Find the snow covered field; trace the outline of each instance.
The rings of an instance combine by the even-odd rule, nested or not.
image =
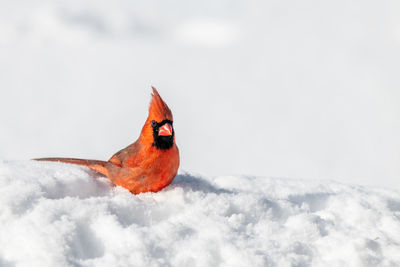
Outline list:
[[[195,1],[173,0],[88,0],[0,0],[0,266],[165,266],[241,266],[400,266],[400,15],[400,2],[396,0],[279,1],[273,0],[215,0]],[[136,139],[146,118],[151,89],[153,84],[172,109],[177,142],[181,157],[180,173],[172,185],[155,194],[132,195],[123,189],[111,187],[108,181],[81,167],[27,160],[40,157],[73,157],[105,160]]]
[[[400,266],[400,192],[343,184],[327,181],[319,181],[231,176],[210,178],[181,173],[170,186],[160,192],[133,195],[124,189],[110,186],[107,180],[82,167],[57,163],[25,161],[7,162],[1,161],[0,169],[0,266],[361,266]]]

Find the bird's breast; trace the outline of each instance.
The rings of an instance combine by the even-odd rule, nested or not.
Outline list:
[[[140,192],[155,192],[159,191],[170,184],[173,180],[177,173],[179,166],[179,152],[177,147],[173,146],[171,149],[165,150],[161,150],[151,151],[154,153],[149,153],[147,158],[142,161],[140,168],[144,170],[144,173],[139,177],[141,185]]]

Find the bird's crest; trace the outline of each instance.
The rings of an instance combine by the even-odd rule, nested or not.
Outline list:
[[[169,120],[173,121],[173,117],[171,111],[167,105],[162,99],[158,92],[157,91],[154,87],[152,87],[153,91],[149,109],[149,119],[156,120],[154,121],[160,122],[164,120]]]

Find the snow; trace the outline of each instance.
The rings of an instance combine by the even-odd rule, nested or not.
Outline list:
[[[0,7],[0,266],[194,266],[325,266],[400,266],[400,152],[400,85],[398,75],[400,56],[400,1],[344,0],[323,2],[314,0],[304,1],[241,0],[231,1],[135,0],[97,1],[61,0],[16,1],[2,0]],[[136,140],[147,115],[151,84],[155,86],[173,111],[177,142],[181,155],[181,170],[173,184],[156,194],[132,195],[124,189],[112,187],[107,180],[82,167],[27,160],[40,157],[74,157],[104,160]],[[283,179],[264,177],[292,177]]]
[[[325,180],[307,180],[242,176],[227,176],[211,177],[180,173],[171,185],[160,192],[133,195],[123,188],[111,186],[108,180],[83,167],[59,163],[27,161],[0,161],[0,266],[7,266],[399,266],[400,260],[400,192],[391,190],[338,183]]]

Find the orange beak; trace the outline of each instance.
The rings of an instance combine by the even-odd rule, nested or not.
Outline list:
[[[158,135],[161,136],[168,136],[172,135],[172,126],[168,123],[165,124],[159,128],[159,130]]]

